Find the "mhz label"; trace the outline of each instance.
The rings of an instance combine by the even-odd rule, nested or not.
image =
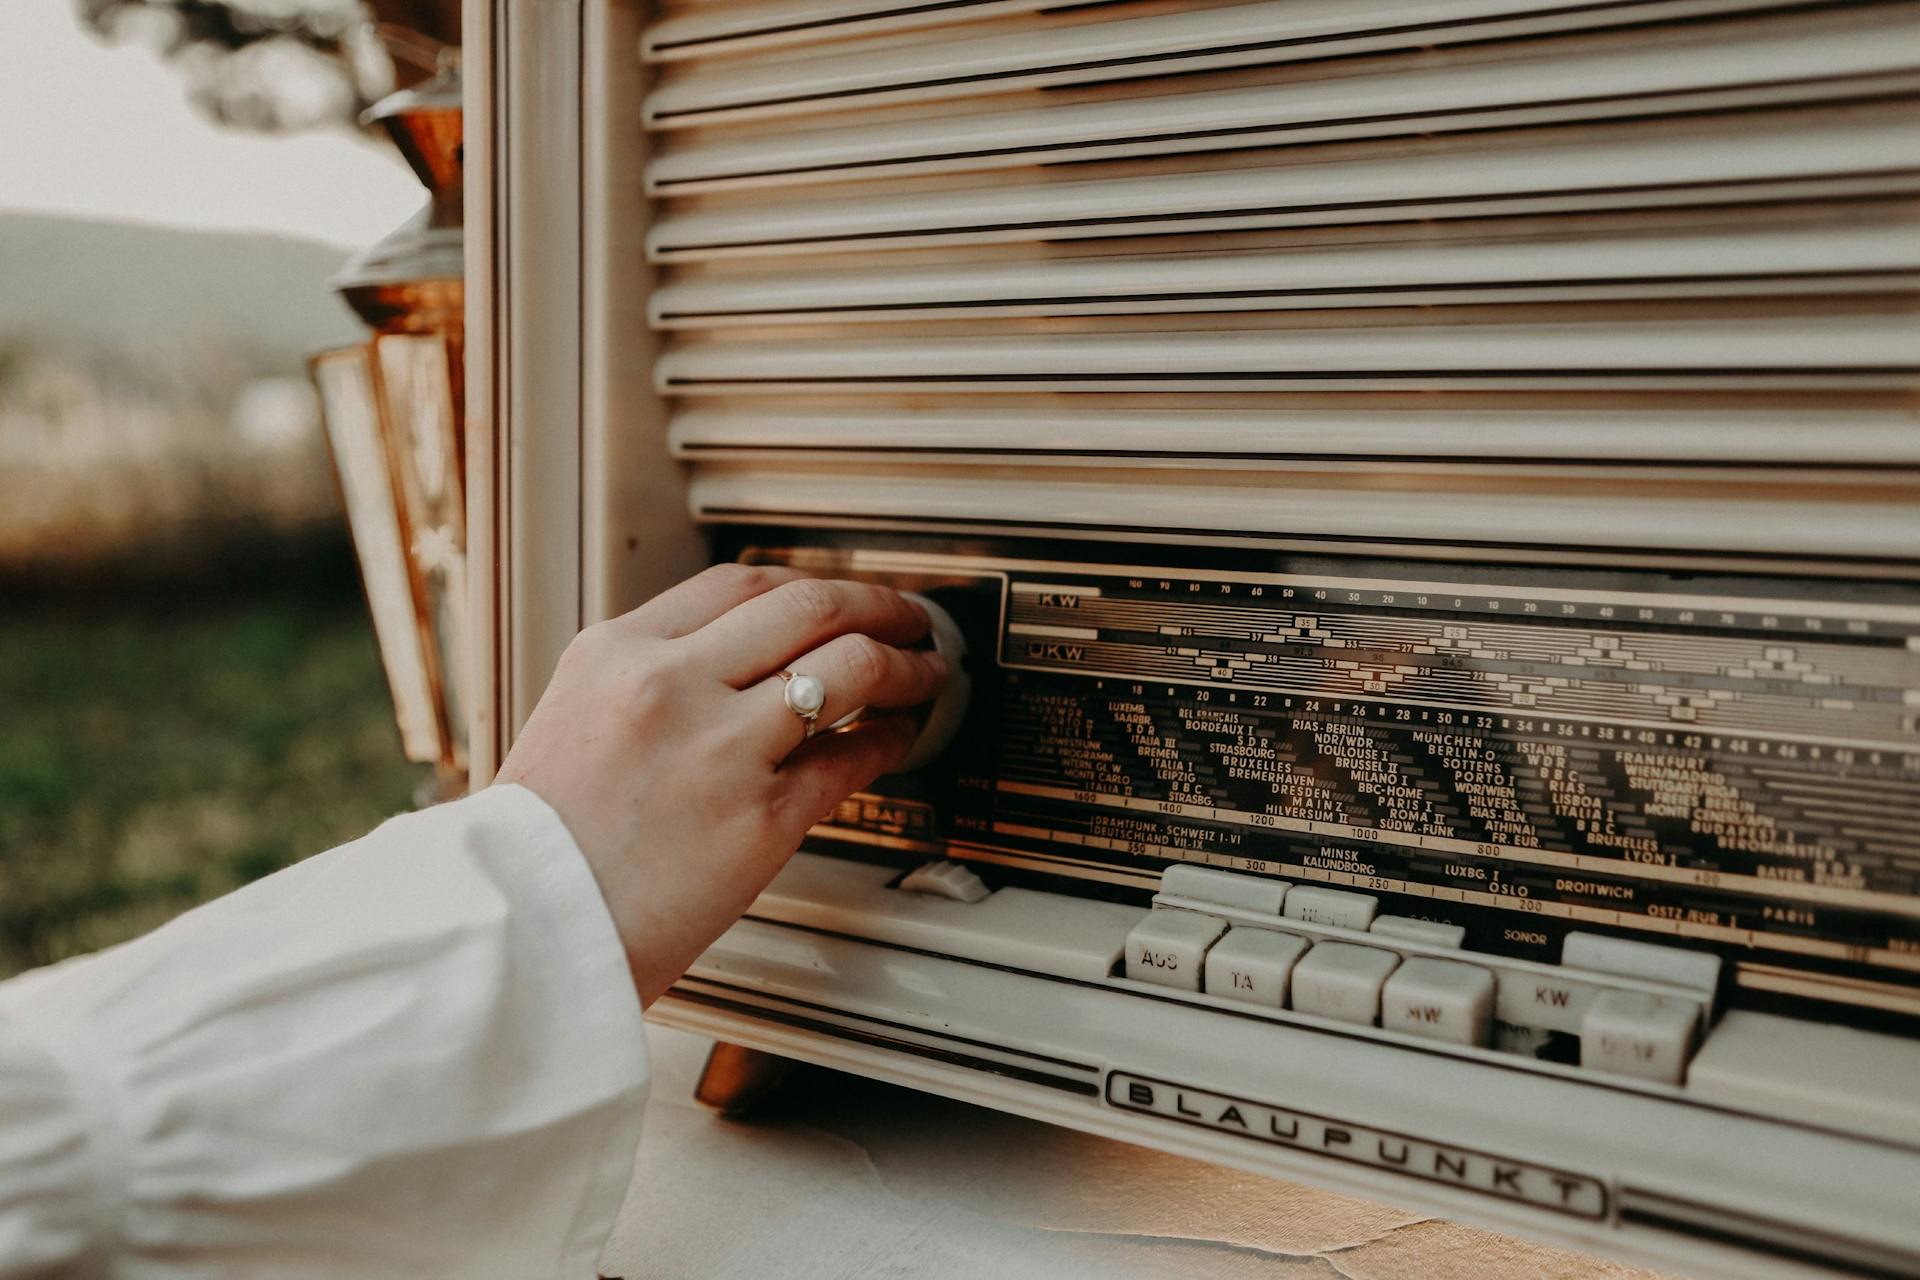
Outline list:
[[[1393,1132],[1114,1070],[1106,1077],[1105,1100],[1111,1106],[1402,1175],[1591,1220],[1606,1220],[1609,1196],[1605,1184],[1593,1177]]]

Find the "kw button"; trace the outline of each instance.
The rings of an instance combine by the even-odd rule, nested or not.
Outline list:
[[[1125,955],[1125,973],[1129,979],[1197,992],[1201,990],[1204,960],[1209,949],[1226,932],[1227,924],[1218,918],[1180,909],[1151,910],[1128,934]]]
[[[1521,973],[1509,975],[1509,980],[1498,984],[1495,1014],[1500,1020],[1518,1025],[1578,1034],[1588,1002],[1594,997],[1594,987],[1584,982],[1560,979],[1552,976]]]

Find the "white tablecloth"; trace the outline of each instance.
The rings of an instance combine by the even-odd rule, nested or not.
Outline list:
[[[624,1280],[867,1280],[929,1276],[947,1280],[1162,1280],[1272,1280],[1289,1277],[1359,1280],[1652,1279],[1649,1272],[1544,1248],[1382,1206],[1266,1179],[852,1077],[804,1069],[751,1123],[723,1120],[690,1097],[709,1043],[684,1033],[651,1026],[649,1040],[655,1072],[636,1174],[600,1269]]]

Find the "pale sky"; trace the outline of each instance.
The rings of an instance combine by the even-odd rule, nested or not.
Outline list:
[[[363,247],[387,233],[425,202],[424,191],[390,148],[340,131],[261,135],[216,126],[188,102],[182,77],[143,46],[103,46],[80,28],[69,0],[0,0],[0,209],[57,213],[198,228],[264,231],[307,237],[343,247]]]

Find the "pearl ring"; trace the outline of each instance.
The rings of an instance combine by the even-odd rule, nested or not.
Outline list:
[[[811,738],[816,733],[818,717],[825,704],[827,691],[819,678],[784,670],[777,673],[784,682],[783,699],[786,707],[805,722],[805,738]]]

